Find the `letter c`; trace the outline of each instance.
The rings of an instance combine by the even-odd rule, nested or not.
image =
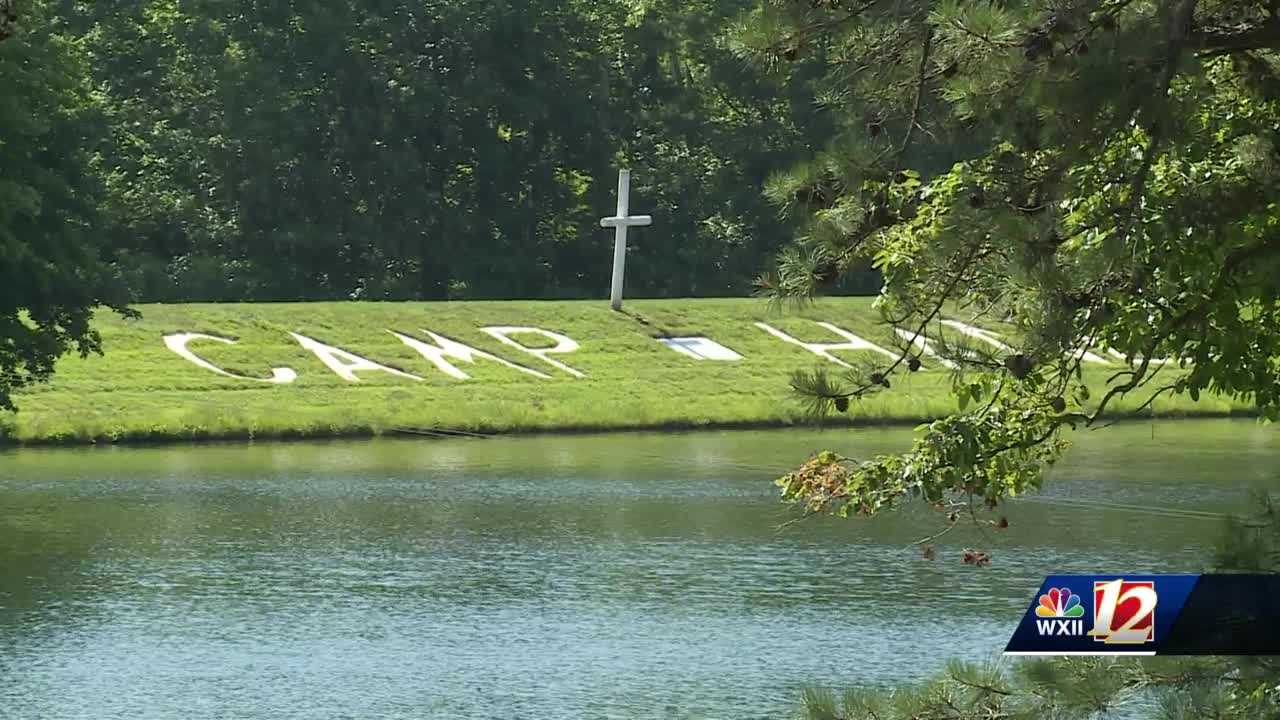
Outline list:
[[[201,358],[188,349],[187,344],[193,340],[208,340],[230,345],[236,344],[235,340],[199,333],[177,333],[164,336],[164,343],[170,350],[198,366],[221,375],[238,379],[277,384],[285,384],[293,382],[297,377],[297,373],[289,368],[272,368],[272,378],[258,378],[239,375],[224,370]]]

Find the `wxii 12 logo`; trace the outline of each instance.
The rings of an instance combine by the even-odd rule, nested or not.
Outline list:
[[[1158,597],[1154,581],[1131,581],[1117,579],[1108,581],[1094,581],[1093,586],[1093,608],[1092,627],[1086,631],[1084,617],[1086,611],[1080,596],[1067,587],[1053,588],[1039,596],[1035,611],[1036,632],[1043,637],[1092,637],[1095,641],[1110,644],[1144,644],[1154,642],[1155,612]]]

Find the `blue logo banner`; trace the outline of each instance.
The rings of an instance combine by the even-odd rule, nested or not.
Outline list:
[[[1039,655],[1111,655],[1132,654],[1153,655],[1159,653],[1173,635],[1175,623],[1202,576],[1189,574],[1139,575],[1118,573],[1114,574],[1048,576],[1032,598],[1005,650],[1006,654]]]

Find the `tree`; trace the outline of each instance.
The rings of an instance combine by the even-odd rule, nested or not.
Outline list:
[[[909,452],[862,461],[825,452],[779,480],[785,497],[813,512],[874,513],[907,498],[923,498],[945,509],[996,507],[1002,499],[1038,487],[1044,467],[1061,455],[1064,428],[1098,424],[1120,396],[1145,406],[1163,394],[1210,392],[1250,400],[1267,419],[1280,412],[1280,218],[1277,205],[1280,67],[1280,6],[1273,2],[1228,1],[1040,0],[965,2],[954,0],[762,0],[734,31],[739,52],[806,86],[839,124],[822,153],[770,181],[769,197],[807,224],[760,285],[777,300],[808,300],[844,274],[872,262],[884,278],[878,305],[889,322],[940,338],[942,317],[1007,327],[1014,347],[1001,354],[953,343],[941,349],[957,366],[952,385],[961,410],[929,424]],[[798,374],[793,384],[822,412],[890,387],[892,378],[920,367],[919,350],[905,344],[896,361],[838,377],[823,371]],[[1129,364],[1092,393],[1082,371],[1083,353],[1105,347],[1127,358]]]
[[[895,690],[890,693],[848,691],[840,700],[829,690],[811,690],[803,698],[804,717],[808,720],[986,720],[997,718],[1025,720],[1084,720],[1113,716],[1110,712],[1142,700],[1148,709],[1144,717],[1158,716],[1170,720],[1251,720],[1276,717],[1280,710],[1280,662],[1274,657],[1040,658],[1005,667],[952,662],[941,676],[922,686]],[[1253,516],[1229,521],[1215,559],[1216,572],[1280,573],[1280,516],[1273,497],[1262,496],[1259,510]]]
[[[113,141],[103,151],[106,226],[131,285],[147,300],[410,299],[583,296],[608,287],[608,245],[597,219],[612,206],[618,165],[634,167],[637,195],[662,224],[635,246],[628,276],[629,293],[640,295],[748,293],[756,270],[791,230],[759,200],[759,189],[771,168],[803,158],[809,107],[792,105],[773,83],[728,51],[719,37],[726,22],[751,0],[646,0],[493,2],[385,1],[348,17],[325,4],[264,0],[58,1],[60,13],[84,40]]]
[[[6,89],[0,97],[0,165],[5,171],[0,183],[0,320],[0,409],[13,409],[12,391],[50,377],[56,359],[73,348],[83,354],[100,350],[100,338],[90,325],[94,309],[102,304],[124,312],[123,301],[112,282],[99,236],[94,232],[95,200],[100,194],[94,180],[92,149],[100,132],[88,86],[86,62],[76,43],[58,32],[43,2],[27,3],[22,26],[0,44],[0,73]],[[0,16],[12,22],[13,4],[0,4]],[[10,25],[0,25],[3,32],[10,32]]]

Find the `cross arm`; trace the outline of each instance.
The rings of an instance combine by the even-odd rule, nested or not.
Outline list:
[[[623,226],[627,227],[634,226],[647,226],[652,224],[652,217],[647,215],[625,216],[624,217],[614,216],[602,218],[600,222],[602,227],[618,227]]]

